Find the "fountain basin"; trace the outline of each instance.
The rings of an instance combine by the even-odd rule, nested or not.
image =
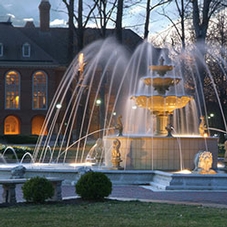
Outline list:
[[[165,88],[169,88],[171,86],[178,84],[180,82],[181,78],[177,78],[173,77],[174,78],[168,77],[144,77],[142,78],[145,84],[147,85],[151,85],[156,88],[157,87],[161,87],[161,86]]]
[[[172,113],[174,110],[182,108],[188,104],[192,97],[190,96],[163,96],[159,95],[153,96],[140,95],[138,96],[133,96],[132,98],[138,106],[144,108],[148,109],[152,112],[157,113]]]
[[[191,173],[189,174],[171,173],[160,171],[154,171],[152,180],[150,184],[154,189],[163,190],[227,190],[227,175],[223,173],[211,174],[203,175],[205,174],[199,174]]]
[[[176,171],[182,169],[194,170],[194,158],[196,153],[200,150],[207,150],[211,152],[213,156],[213,161],[212,168],[215,169],[217,168],[217,161],[218,153],[217,138],[213,137],[169,137],[165,137],[157,136],[153,137],[149,136],[135,136],[129,135],[127,136],[118,136],[120,137],[112,136],[104,137],[104,142],[106,150],[105,153],[105,163],[107,168],[111,168],[111,149],[113,140],[117,139],[120,140],[121,144],[120,150],[122,162],[121,165],[124,169],[129,170],[153,170]]]
[[[153,66],[149,66],[150,70],[155,71],[161,76],[164,76],[165,75],[167,71],[171,71],[173,68],[173,66],[169,65],[151,65]]]
[[[81,172],[81,168],[85,169],[90,168],[94,171],[101,172],[105,174],[111,181],[115,185],[145,185],[152,190],[227,190],[227,174],[223,173],[211,174],[206,175],[193,173],[187,174],[160,171],[156,170],[115,170],[107,169],[107,167],[90,166],[85,163],[75,165],[69,164],[30,164],[26,163],[22,165],[26,168],[25,178],[29,178],[37,176],[44,177],[55,177],[63,179],[62,185],[75,185],[78,180],[83,172]],[[0,164],[0,177],[5,179],[10,178],[12,169],[19,164],[17,162],[13,164]]]
[[[63,164],[49,163],[42,164],[36,163],[25,163],[21,164],[26,168],[26,170],[24,177],[29,178],[38,176],[43,177],[57,177],[63,179],[62,185],[74,185],[85,171],[91,169],[92,171],[101,172],[105,174],[109,178],[113,184],[118,185],[138,185],[149,184],[152,180],[153,175],[153,171],[149,170],[112,170],[108,169],[104,166],[100,167],[101,166],[93,166],[89,163],[72,164],[68,163]],[[11,170],[15,167],[19,165],[17,162],[13,164],[0,164],[0,179],[4,179],[11,178]]]

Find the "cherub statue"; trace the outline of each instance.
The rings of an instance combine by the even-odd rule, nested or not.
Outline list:
[[[122,162],[121,158],[121,154],[119,149],[121,145],[120,141],[117,139],[116,138],[113,142],[112,151],[112,162],[113,168],[120,169],[121,169],[120,164],[120,162]]]
[[[199,132],[201,136],[206,136],[204,135],[208,134],[208,130],[206,125],[205,118],[206,117],[202,116],[200,118],[201,121],[199,127]]]
[[[95,144],[90,150],[86,158],[86,161],[89,162],[95,162],[95,163],[100,165],[103,164],[104,158],[104,154],[105,152],[103,144],[103,140],[100,138],[98,138]]]
[[[115,127],[115,129],[117,129],[119,131],[118,136],[123,136],[122,131],[123,133],[123,125],[121,119],[122,119],[122,115],[119,115],[117,119],[117,123]]]
[[[165,128],[167,131],[168,132],[167,137],[172,137],[172,133],[171,133],[173,129],[173,127],[171,123],[169,123]]]
[[[102,164],[104,159],[104,151],[103,140],[100,138],[98,138],[96,142],[96,145],[94,149],[95,151],[95,159],[97,164]]]

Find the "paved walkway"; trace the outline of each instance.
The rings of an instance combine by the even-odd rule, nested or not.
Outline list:
[[[219,207],[227,208],[227,191],[158,191],[154,190],[149,186],[128,185],[124,186],[118,186],[114,185],[110,198],[114,199],[125,200],[137,200],[154,202],[173,203],[191,204],[195,205],[199,205]],[[75,190],[75,186],[70,186],[62,185],[62,195],[63,199],[72,198],[76,196]],[[23,201],[23,197],[21,187],[21,185],[17,185],[16,191],[17,195],[17,201],[19,202]],[[2,187],[0,187],[0,195],[2,194]],[[1,195],[0,197],[0,203],[2,203]]]
[[[227,191],[171,191],[155,191],[149,186],[114,186],[111,196],[111,197],[115,197],[119,199],[136,199],[144,201],[158,202],[171,203],[196,204],[200,205],[213,206],[223,207],[227,208]]]

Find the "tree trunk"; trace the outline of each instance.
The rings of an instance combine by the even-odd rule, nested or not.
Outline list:
[[[150,0],[147,0],[146,13],[145,23],[144,32],[144,39],[147,39],[149,32],[149,27],[150,13]]]
[[[79,52],[83,49],[84,45],[83,43],[84,35],[83,19],[83,0],[78,0],[78,28],[77,32],[78,48],[78,52]]]
[[[204,63],[206,51],[205,45],[205,40],[206,38],[209,21],[209,7],[212,0],[204,0],[203,5],[202,14],[202,18],[200,18],[200,11],[199,7],[198,0],[194,0],[192,1],[193,11],[193,24],[195,32],[196,38],[196,52],[198,53],[196,57],[196,60],[198,72],[197,72],[195,77],[196,81],[196,86],[198,94],[196,95],[198,96],[197,100],[198,104],[201,108],[200,109],[200,115],[205,115],[206,110],[205,112],[204,94],[203,89],[204,85],[204,81],[206,73],[206,71],[203,63]]]
[[[122,42],[122,25],[123,9],[123,0],[118,0],[117,11],[116,26],[116,35],[117,39],[121,44]]]

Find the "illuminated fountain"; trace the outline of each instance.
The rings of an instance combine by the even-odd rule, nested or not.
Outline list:
[[[170,86],[174,86],[178,84],[182,79],[171,75],[165,76],[166,72],[172,70],[173,68],[172,66],[164,65],[163,66],[164,60],[162,56],[160,60],[160,65],[154,65],[149,67],[153,73],[151,76],[143,77],[142,79],[145,84],[149,86],[153,86],[155,91],[157,91],[158,95],[143,95],[133,96],[132,98],[135,102],[137,106],[147,109],[156,116],[156,122],[157,120],[156,129],[156,135],[166,135],[166,127],[171,123],[168,119],[171,114],[173,114],[173,110],[184,108],[192,98],[192,97],[184,95],[178,96],[180,95],[166,95],[166,91],[168,91]]]
[[[170,60],[165,49],[158,49],[144,41],[133,53],[129,53],[111,39],[101,41],[95,42],[85,48],[72,62],[61,81],[48,111],[43,130],[43,134],[38,141],[30,164],[26,165],[26,173],[28,177],[35,175],[48,176],[61,176],[65,179],[74,182],[78,179],[78,173],[81,168],[88,167],[96,171],[101,171],[108,175],[114,183],[145,184],[152,182],[157,182],[158,174],[162,179],[168,178],[167,185],[173,177],[172,171],[187,169],[191,171],[194,167],[194,157],[201,150],[211,152],[213,158],[212,169],[217,169],[217,158],[218,150],[216,137],[204,137],[199,134],[199,117],[195,110],[195,102],[192,96],[185,93],[182,76],[178,76],[174,59]],[[92,154],[95,149],[101,151],[106,157],[99,157],[99,162],[86,162],[86,157],[93,160],[88,154]],[[112,155],[114,141],[119,141],[119,146],[117,150],[118,156],[114,159]],[[187,132],[184,136],[179,126],[187,126]],[[100,137],[103,140],[100,147],[98,142]],[[122,127],[117,123],[120,118],[122,122]],[[113,160],[118,162],[113,166]],[[164,60],[168,63],[164,66]],[[196,174],[188,174],[192,177]],[[185,118],[184,123],[180,121]],[[178,182],[183,181],[181,177]],[[118,128],[119,133],[114,129]],[[96,164],[100,162],[101,166]]]
[[[127,132],[119,138],[121,141],[121,151],[123,159],[123,164],[125,169],[141,169],[145,170],[149,169],[156,170],[174,171],[186,169],[192,170],[194,164],[193,160],[198,151],[203,150],[210,150],[213,154],[214,160],[212,168],[217,168],[217,154],[218,150],[217,145],[217,138],[209,137],[204,138],[200,134],[183,136],[181,135],[172,135],[172,131],[176,130],[172,121],[172,116],[176,110],[186,107],[193,98],[185,93],[178,94],[176,86],[181,82],[182,78],[175,76],[173,72],[173,66],[169,65],[164,65],[164,60],[163,56],[160,56],[160,65],[155,65],[149,66],[149,75],[141,78],[145,86],[150,87],[147,90],[143,85],[137,95],[130,96],[138,107],[145,109],[145,111],[149,110],[151,116],[156,120],[153,124],[154,135],[148,134],[144,135],[132,134],[127,134]],[[105,146],[110,149],[112,140],[116,137],[112,136],[108,136],[103,138],[105,139]],[[106,165],[111,168],[110,156],[111,156],[110,152],[106,152]],[[151,86],[154,89],[149,89]],[[171,87],[173,88],[171,92]]]

